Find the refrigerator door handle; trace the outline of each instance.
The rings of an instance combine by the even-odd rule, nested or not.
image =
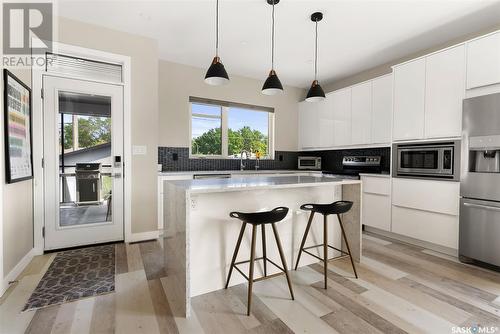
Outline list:
[[[487,210],[498,211],[500,211],[500,207],[491,206],[476,204],[464,202],[463,205],[465,206],[479,208]]]

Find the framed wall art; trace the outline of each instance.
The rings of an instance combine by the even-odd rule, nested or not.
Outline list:
[[[31,89],[8,70],[4,69],[4,132],[6,168],[6,183],[13,183],[33,178],[32,155],[32,141],[31,114],[32,110],[31,99]]]

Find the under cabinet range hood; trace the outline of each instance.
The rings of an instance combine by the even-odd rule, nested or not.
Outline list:
[[[463,161],[462,165],[460,195],[459,258],[462,262],[479,264],[500,271],[500,129],[500,94],[493,94],[463,100],[463,126],[462,151]]]

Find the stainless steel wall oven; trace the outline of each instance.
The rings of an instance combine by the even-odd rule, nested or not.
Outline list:
[[[456,141],[436,142],[400,143],[393,146],[393,174],[397,177],[406,177],[436,179],[458,181],[460,173],[459,162],[460,164],[460,140],[454,140]]]

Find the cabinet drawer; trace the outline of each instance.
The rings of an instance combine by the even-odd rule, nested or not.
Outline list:
[[[361,177],[361,178],[363,186],[363,191],[364,193],[368,193],[384,195],[390,195],[390,178],[364,176]]]
[[[424,180],[420,180],[397,178],[393,178],[392,204],[399,206],[416,209],[451,215],[458,215],[459,209],[459,182]]]
[[[392,232],[446,247],[458,249],[458,216],[449,215],[430,212],[417,210],[395,206],[392,206]]]
[[[373,227],[381,229],[387,231],[391,231],[391,208],[390,197],[385,195],[381,195],[368,193],[363,193],[362,198],[362,224]]]

